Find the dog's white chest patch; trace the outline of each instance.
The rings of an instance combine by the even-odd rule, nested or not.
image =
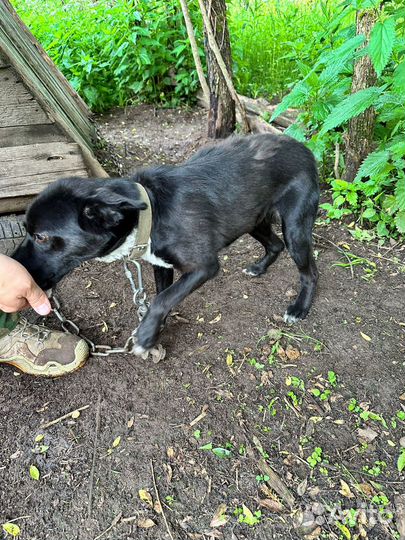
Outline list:
[[[119,246],[116,250],[103,257],[96,258],[96,260],[106,263],[111,263],[129,256],[137,242],[137,229],[134,229],[127,237],[123,244]],[[142,257],[142,259],[156,266],[159,266],[167,268],[172,268],[173,266],[162,259],[154,255],[151,251],[151,242],[149,238],[147,250]]]
[[[150,239],[149,239],[146,253],[142,256],[142,259],[156,266],[159,266],[167,268],[173,268],[173,266],[162,259],[158,257],[155,256],[151,251],[151,243]]]

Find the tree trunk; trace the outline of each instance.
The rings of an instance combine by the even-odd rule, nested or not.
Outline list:
[[[350,121],[348,131],[345,137],[345,147],[346,165],[344,179],[349,182],[353,181],[362,162],[372,150],[375,121],[375,109],[371,107],[364,112]],[[363,55],[355,64],[351,92],[353,93],[370,87],[375,85],[377,78],[371,59],[368,55]],[[370,38],[371,31],[378,17],[378,13],[375,9],[369,11],[357,12],[356,23],[356,35],[363,34],[366,39],[362,47],[367,46]]]
[[[210,106],[208,116],[208,136],[212,138],[223,138],[233,133],[235,129],[235,104],[222,74],[214,53],[209,45],[206,30],[205,33],[205,44],[208,72],[208,82],[210,93]],[[226,5],[225,0],[203,0],[205,8],[208,13],[210,22],[214,33],[215,39],[229,74],[232,78],[232,68],[230,40],[226,16]]]

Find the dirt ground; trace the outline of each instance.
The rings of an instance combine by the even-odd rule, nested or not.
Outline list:
[[[21,540],[105,540],[222,539],[227,540],[399,538],[398,530],[405,525],[405,508],[401,508],[401,497],[405,497],[405,477],[398,469],[405,444],[405,246],[366,244],[354,241],[345,227],[327,225],[321,214],[315,230],[315,246],[320,273],[319,291],[308,319],[292,327],[283,323],[281,316],[298,287],[298,274],[285,251],[265,276],[253,280],[241,272],[244,267],[261,255],[261,246],[245,236],[221,254],[222,268],[218,277],[190,296],[170,319],[161,339],[168,356],[158,364],[127,355],[90,359],[83,369],[68,377],[51,381],[19,375],[11,368],[0,368],[0,524],[14,520],[21,530]],[[143,106],[100,117],[101,131],[115,148],[125,173],[141,164],[181,161],[205,140],[205,114],[191,110],[158,110]],[[136,315],[121,264],[88,263],[71,274],[57,288],[65,312],[97,343],[122,344],[136,323]],[[152,269],[145,264],[145,280],[149,293],[153,295]],[[85,406],[86,408],[47,427],[42,425]],[[29,476],[32,464],[40,471],[38,481]],[[46,324],[58,327],[53,318]]]

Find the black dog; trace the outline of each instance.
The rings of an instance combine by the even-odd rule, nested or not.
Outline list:
[[[162,166],[137,172],[131,179],[87,180],[75,178],[60,180],[48,187],[31,205],[26,216],[27,237],[14,254],[14,258],[23,264],[42,288],[50,288],[70,271],[88,259],[104,257],[108,261],[129,253],[135,237],[140,212],[145,208],[135,181],[146,187],[151,202],[153,217],[149,252],[144,258],[153,263],[157,294],[138,330],[138,353],[149,349],[156,343],[161,327],[170,311],[189,294],[217,274],[219,269],[218,252],[247,232],[263,245],[266,254],[244,272],[259,277],[276,260],[285,245],[272,230],[273,217],[278,214],[281,218],[284,241],[300,272],[301,289],[297,298],[287,309],[285,317],[286,322],[294,322],[306,316],[313,300],[318,274],[312,251],[312,228],[316,216],[319,197],[318,176],[314,156],[304,145],[289,137],[265,134],[242,137],[232,137],[216,145],[204,148],[180,166]],[[173,284],[173,267],[183,273],[178,281]]]

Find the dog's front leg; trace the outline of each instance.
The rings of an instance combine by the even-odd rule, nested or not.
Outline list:
[[[155,345],[162,325],[169,312],[185,298],[189,294],[195,290],[204,283],[215,276],[219,269],[219,264],[216,259],[213,263],[182,275],[179,280],[158,294],[152,303],[146,315],[142,321],[138,329],[137,338],[138,346],[135,351],[136,354],[141,354]]]

